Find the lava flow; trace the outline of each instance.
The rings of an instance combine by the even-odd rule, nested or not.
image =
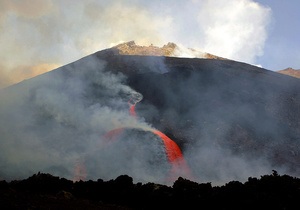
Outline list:
[[[134,116],[135,117],[136,117],[135,106],[136,105],[130,104],[129,105],[130,107],[129,112],[130,110],[130,115]]]
[[[163,141],[164,147],[165,152],[168,160],[171,165],[171,170],[170,170],[168,179],[169,181],[173,181],[180,176],[191,178],[191,172],[184,158],[180,148],[179,147],[175,142],[166,135],[160,131],[155,129],[143,128],[139,128],[146,131],[149,131],[158,136]],[[118,128],[113,130],[112,130],[105,135],[105,138],[111,140],[115,141],[121,134],[124,130],[126,128]],[[137,117],[136,113],[135,108],[136,103],[133,104],[129,102],[130,109],[129,110],[130,114],[134,117]]]
[[[104,135],[104,139],[108,140],[109,142],[113,142],[119,139],[121,135],[125,129],[135,129],[147,131],[150,131],[161,139],[163,143],[165,152],[167,159],[171,166],[168,177],[166,181],[174,181],[180,176],[188,178],[192,178],[190,169],[189,168],[178,145],[171,139],[166,135],[160,131],[155,129],[147,128],[131,127],[133,128],[127,127],[119,127],[121,128],[114,129],[108,132]],[[80,171],[84,171],[84,176],[77,174],[75,175],[77,179],[74,181],[78,181],[79,176],[82,180],[86,178],[86,173],[84,164],[80,164],[76,166],[77,173]],[[130,115],[136,118],[137,117],[135,109],[136,101],[131,100],[128,102],[129,106],[129,111]]]
[[[166,153],[169,161],[172,165],[172,167],[169,176],[170,176],[169,179],[173,180],[177,178],[177,176],[184,176],[190,178],[191,178],[191,173],[189,168],[185,160],[179,147],[176,143],[163,133],[157,130],[153,130],[152,132],[159,136],[163,141],[165,148]]]

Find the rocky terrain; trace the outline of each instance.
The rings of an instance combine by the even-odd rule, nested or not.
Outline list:
[[[285,68],[287,69],[280,70],[277,72],[284,74],[298,78],[300,78],[300,70],[296,70],[292,68]]]
[[[188,57],[206,58],[209,59],[226,59],[206,52],[202,52],[194,49],[181,47],[177,45],[174,43],[169,42],[169,43],[161,47],[155,46],[151,44],[150,46],[143,46],[137,45],[134,41],[130,41],[130,42],[123,43],[116,46],[109,50],[115,50],[117,54],[124,55],[139,55],[158,56],[179,57],[187,56]]]

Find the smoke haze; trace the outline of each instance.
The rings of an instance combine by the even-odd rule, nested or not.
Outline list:
[[[200,182],[208,181],[218,185],[233,179],[243,181],[250,176],[257,176],[268,173],[275,168],[281,173],[289,173],[300,174],[296,164],[299,157],[299,114],[296,110],[300,100],[293,88],[299,90],[299,82],[288,77],[275,75],[254,66],[227,60],[178,59],[165,57],[127,56],[115,55],[105,58],[106,52],[99,52],[52,71],[4,89],[0,91],[0,131],[1,135],[0,148],[0,179],[15,179],[24,178],[40,171],[72,179],[78,175],[74,172],[78,164],[85,164],[88,179],[111,179],[125,173],[133,177],[135,181],[166,183],[170,166],[166,161],[166,153],[159,138],[151,132],[152,126],[175,137],[192,171],[193,179]],[[107,141],[104,134],[117,128],[126,128],[119,141]],[[138,118],[130,116],[129,105],[138,101],[137,108]],[[280,160],[284,160],[282,165],[274,164],[274,159]]]
[[[94,0],[82,1],[68,1],[48,0],[44,1],[32,0],[17,1],[3,0],[0,4],[0,44],[2,49],[0,53],[1,59],[0,68],[0,88],[26,79],[35,76],[37,72],[33,70],[36,66],[59,66],[64,65],[94,52],[124,41],[134,40],[139,44],[149,44],[162,45],[168,42],[174,42],[185,46],[215,54],[219,56],[255,64],[257,57],[263,54],[264,43],[267,37],[267,28],[271,13],[270,9],[250,0],[222,0],[218,1],[200,0],[178,1],[174,5],[174,1],[137,1],[133,0],[119,1],[98,1]],[[40,68],[39,73],[50,70],[50,68]]]
[[[126,83],[128,78],[121,73],[115,74],[105,71],[107,63],[94,57],[80,59],[80,64],[71,64],[63,67],[63,71],[57,70],[44,74],[32,80],[1,90],[0,101],[0,131],[1,135],[0,156],[0,178],[16,179],[25,177],[41,171],[72,179],[74,175],[74,165],[84,162],[88,172],[87,179],[111,179],[125,172],[138,181],[150,181],[163,182],[169,166],[159,140],[148,130],[152,127],[142,118],[136,119],[129,114],[128,102],[133,96],[140,95]],[[172,42],[227,58],[255,64],[258,57],[263,54],[271,10],[251,0],[221,0],[217,1],[201,0],[177,1],[137,1],[133,0],[119,1],[98,1],[94,0],[80,1],[37,0],[13,1],[4,0],[0,3],[0,45],[4,49],[0,51],[0,88],[7,86],[59,67],[94,52],[125,41],[135,40],[139,45],[161,45]],[[247,96],[255,92],[260,94],[259,100],[266,100],[259,113],[245,101],[238,101],[234,91],[240,88],[240,84],[232,83],[225,84],[216,75],[196,79],[197,75],[191,74],[189,78],[181,82],[167,83],[163,91],[159,85],[156,90],[164,96],[159,102],[166,103],[167,108],[162,106],[156,107],[148,101],[146,96],[141,102],[139,113],[150,121],[161,120],[159,129],[164,129],[164,119],[168,119],[169,127],[181,128],[192,120],[196,124],[186,130],[185,135],[192,139],[191,143],[183,143],[183,153],[191,167],[197,181],[210,181],[222,183],[235,179],[243,180],[249,176],[257,176],[270,172],[274,167],[269,161],[274,151],[284,144],[272,139],[284,139],[291,128],[299,128],[298,124],[286,126],[275,120],[265,119],[275,113],[277,117],[282,115],[281,110],[290,110],[273,98],[277,93],[270,94],[260,82],[250,93],[245,89]],[[257,149],[258,153],[248,154],[234,153],[232,145],[223,145],[219,143],[235,129],[240,136],[235,136],[242,146],[247,135],[251,136],[250,142],[256,144],[256,134],[268,136],[270,142],[264,142],[265,147]],[[138,64],[143,74],[150,72],[159,75],[171,73],[163,58],[154,58],[148,57]],[[107,141],[102,137],[106,132],[120,127],[135,128],[126,130],[123,137],[126,141],[117,143]],[[299,138],[295,135],[287,152],[292,158],[298,155]],[[177,51],[179,57],[193,57],[182,47]],[[164,79],[155,75],[152,81],[147,78],[142,81],[162,85],[156,81]],[[223,93],[228,91],[236,101],[226,98]],[[256,120],[263,125],[259,128],[250,126]],[[128,154],[127,146],[135,151],[134,155]],[[212,66],[223,71],[226,66]],[[287,173],[286,167],[275,168]],[[247,133],[247,125],[254,133]],[[289,98],[296,101],[297,94]],[[225,89],[220,90],[219,84],[223,84]],[[134,150],[136,144],[142,151]],[[246,80],[245,85],[253,84]],[[142,135],[145,141],[139,142]],[[212,111],[210,107],[219,107]],[[298,118],[296,113],[291,117]],[[180,87],[185,87],[186,93]],[[236,104],[241,105],[236,109]],[[183,108],[184,112],[178,112]]]
[[[79,65],[66,65],[63,71],[60,70],[45,74],[20,84],[21,88],[17,85],[1,91],[0,114],[1,151],[0,160],[0,178],[11,179],[23,178],[39,171],[51,173],[71,179],[75,176],[74,172],[77,161],[82,162],[88,166],[93,165],[93,170],[89,170],[88,178],[97,179],[96,174],[106,179],[116,177],[124,169],[128,169],[128,160],[124,158],[124,143],[120,142],[113,147],[103,138],[104,134],[110,130],[122,127],[140,127],[151,128],[147,124],[130,116],[128,102],[133,97],[138,102],[142,96],[128,86],[123,84],[126,78],[121,74],[114,74],[104,71],[105,62],[91,57],[81,60]],[[146,159],[139,156],[134,159],[132,167],[141,168],[141,161]],[[130,172],[133,177],[146,179],[142,173],[143,169]],[[143,164],[143,168],[150,168],[148,164]],[[139,148],[144,152],[147,158],[147,150]],[[131,135],[132,142],[137,137]],[[128,137],[124,136],[125,142]],[[153,145],[148,143],[149,148]],[[122,173],[131,171],[126,170]]]

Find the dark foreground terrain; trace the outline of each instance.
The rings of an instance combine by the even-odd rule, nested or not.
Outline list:
[[[1,209],[299,209],[300,185],[300,179],[286,175],[279,175],[276,171],[269,175],[265,175],[258,178],[249,177],[245,184],[238,181],[231,181],[221,186],[212,186],[211,183],[198,183],[180,177],[170,186],[152,183],[134,183],[132,178],[126,175],[122,175],[113,180],[107,181],[100,179],[96,181],[83,181],[75,182],[62,178],[43,173],[36,174],[24,180],[6,181],[0,181]]]

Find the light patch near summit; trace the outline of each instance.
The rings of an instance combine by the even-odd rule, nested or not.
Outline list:
[[[174,43],[170,42],[166,44],[161,47],[155,46],[152,44],[148,46],[144,46],[138,45],[133,41],[129,41],[131,42],[127,42],[119,44],[111,48],[116,50],[117,54],[124,55],[135,55],[156,56],[174,57],[193,58],[215,59],[219,59],[222,60],[226,59],[219,56],[204,52],[191,48],[187,48],[181,45],[178,45]]]

